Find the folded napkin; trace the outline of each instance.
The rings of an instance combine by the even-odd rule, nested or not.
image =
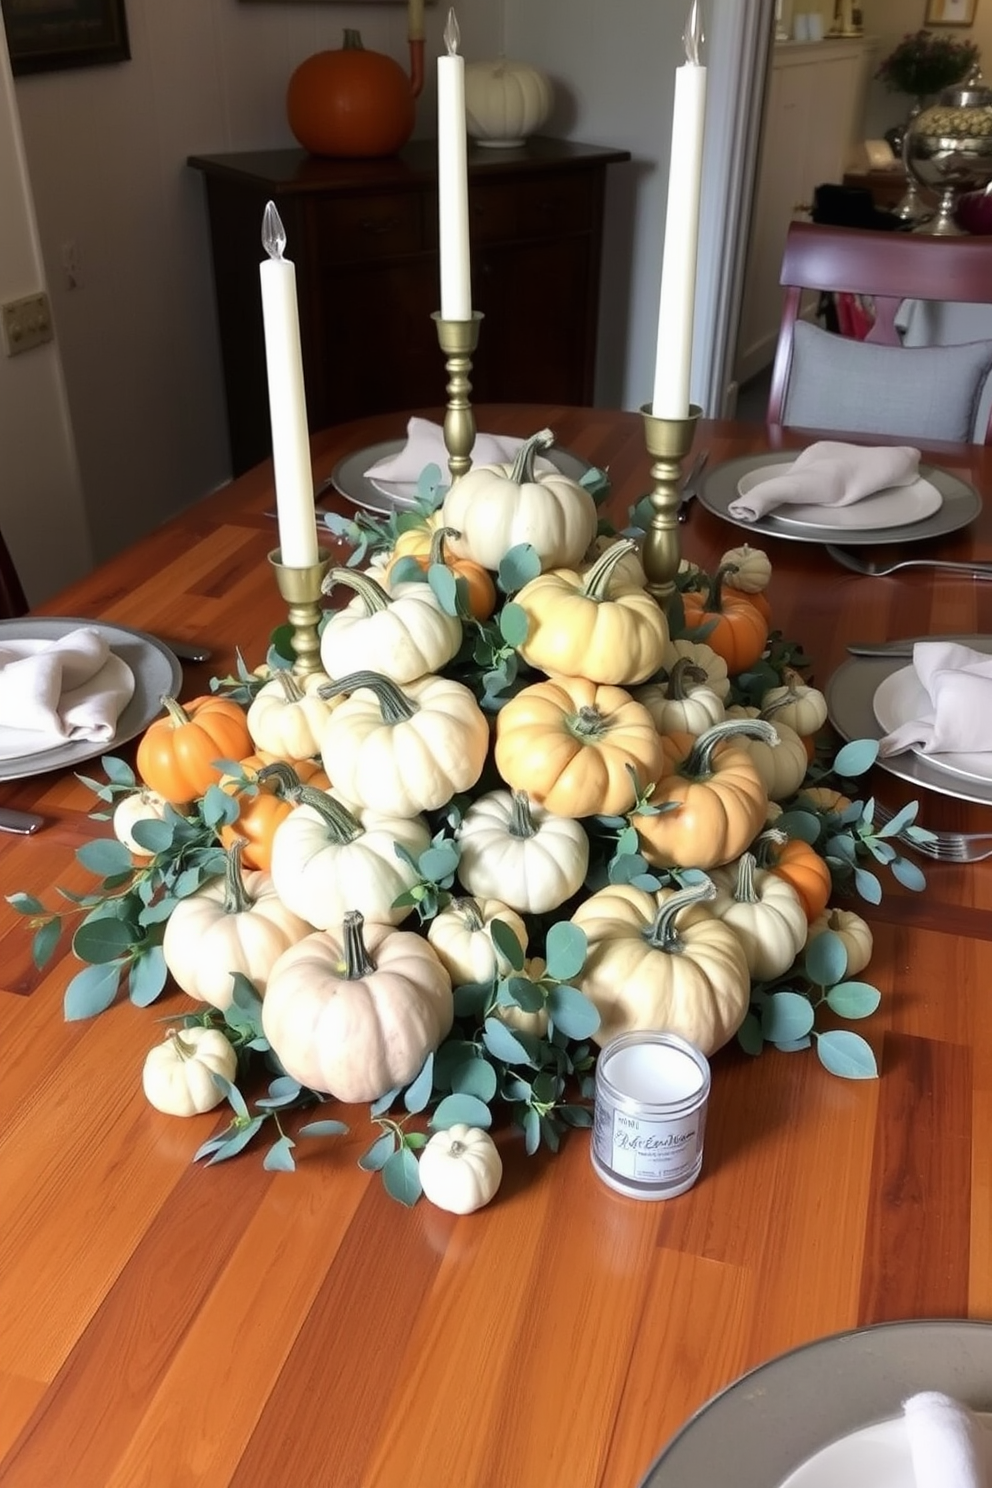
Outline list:
[[[992,1436],[965,1405],[940,1392],[921,1392],[905,1400],[903,1408],[906,1427],[911,1447],[916,1488],[992,1488],[992,1449]]]
[[[127,665],[111,653],[105,636],[95,628],[81,627],[54,641],[13,640],[0,645],[0,736],[6,731],[44,736],[45,740],[108,742],[115,733],[118,718],[134,692],[134,677]]]
[[[820,441],[806,448],[783,473],[760,482],[745,494],[740,495],[728,506],[729,514],[741,521],[755,521],[781,505],[848,506],[887,488],[911,485],[919,476],[919,451],[909,447],[869,447],[833,441]]]
[[[426,465],[435,464],[446,472],[449,458],[442,427],[422,418],[413,417],[408,422],[406,443],[397,454],[378,460],[364,472],[366,477],[401,484],[415,485]],[[524,440],[513,436],[500,436],[478,433],[471,452],[472,465],[511,463]],[[539,455],[534,462],[534,470],[546,472],[554,468],[553,463]]]
[[[947,753],[978,753],[992,750],[992,656],[952,642],[929,641],[915,643],[913,650],[913,666],[932,706],[932,717],[907,720],[880,741],[880,753],[884,756],[895,754],[913,746],[920,746],[924,754]]]

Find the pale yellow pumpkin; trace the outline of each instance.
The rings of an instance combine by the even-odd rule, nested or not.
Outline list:
[[[726,661],[704,642],[695,642],[679,638],[669,642],[663,666],[670,674],[679,660],[684,658],[703,671],[706,684],[725,704],[730,691],[729,673]]]
[[[142,1085],[145,1096],[151,1105],[165,1114],[187,1117],[211,1111],[225,1099],[225,1091],[212,1079],[215,1073],[233,1084],[237,1069],[237,1053],[221,1030],[202,1026],[171,1030],[162,1042],[152,1047],[146,1056],[142,1072]]]
[[[781,975],[793,965],[807,938],[807,919],[803,904],[791,885],[771,872],[757,868],[754,855],[746,851],[736,863],[712,872],[717,891],[711,906],[712,912],[735,931],[743,947],[751,977],[758,981],[766,981]]]
[[[766,552],[751,547],[746,543],[726,551],[720,559],[719,567],[729,569],[724,580],[728,586],[749,594],[761,593],[767,588],[772,572],[772,566]]]
[[[774,731],[778,743],[761,738],[746,738],[743,743],[758,772],[769,800],[782,801],[796,793],[805,778],[809,763],[805,745],[797,733],[776,716],[766,720]],[[764,716],[758,709],[735,705],[726,710],[728,719],[757,719]]]
[[[490,898],[457,897],[433,917],[428,926],[428,939],[448,971],[455,986],[487,983],[498,975],[506,975],[509,969],[493,942],[491,925],[497,919],[509,928],[524,952],[528,942],[528,930],[522,918],[502,900]]]

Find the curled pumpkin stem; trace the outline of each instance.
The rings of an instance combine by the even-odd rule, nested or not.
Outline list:
[[[248,893],[244,880],[242,866],[242,854],[247,840],[243,838],[238,838],[227,851],[226,860],[223,907],[225,914],[233,915],[248,912],[257,901]]]
[[[652,924],[642,932],[643,939],[655,949],[671,954],[681,954],[685,948],[685,943],[679,935],[675,922],[680,911],[690,905],[713,899],[717,892],[713,881],[705,876],[698,882],[684,887],[676,892],[660,906]]]
[[[326,595],[330,593],[336,584],[341,584],[353,590],[363,602],[367,616],[386,610],[391,602],[391,597],[383,587],[367,574],[361,574],[346,568],[333,568],[325,577],[321,585],[321,593]]]
[[[392,724],[409,721],[419,709],[420,705],[401,690],[399,686],[385,675],[368,670],[362,670],[317,688],[319,698],[328,699],[343,694],[349,694],[363,688],[374,692],[379,703],[383,723]]]
[[[781,741],[773,725],[760,718],[749,719],[733,719],[719,723],[704,731],[694,742],[692,749],[679,768],[679,773],[691,779],[700,779],[713,774],[712,756],[717,745],[729,738],[740,736],[753,737],[775,748]]]
[[[637,543],[631,539],[625,538],[614,543],[601,555],[587,572],[580,591],[584,596],[598,602],[610,599],[614,571],[622,558],[637,549]]]
[[[539,452],[554,443],[554,435],[550,429],[545,428],[532,436],[523,443],[517,452],[509,479],[515,485],[534,482],[534,459]]]

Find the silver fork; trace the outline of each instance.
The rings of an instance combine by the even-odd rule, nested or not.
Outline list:
[[[915,559],[905,559],[888,563],[883,563],[856,555],[841,547],[831,544],[825,544],[826,551],[837,563],[851,571],[868,576],[887,576],[906,568],[924,568],[957,571],[979,578],[992,578],[992,562],[977,560],[971,562],[923,558]]]
[[[911,847],[922,855],[937,861],[952,862],[973,862],[992,857],[992,833],[976,833],[934,832],[930,828],[932,840],[918,841],[904,833],[897,834],[899,841]],[[882,825],[891,820],[895,813],[875,801],[875,823]]]

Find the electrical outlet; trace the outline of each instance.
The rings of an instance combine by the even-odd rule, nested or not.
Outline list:
[[[53,340],[53,331],[50,304],[46,293],[43,292],[0,304],[0,313],[6,356],[11,357]]]

